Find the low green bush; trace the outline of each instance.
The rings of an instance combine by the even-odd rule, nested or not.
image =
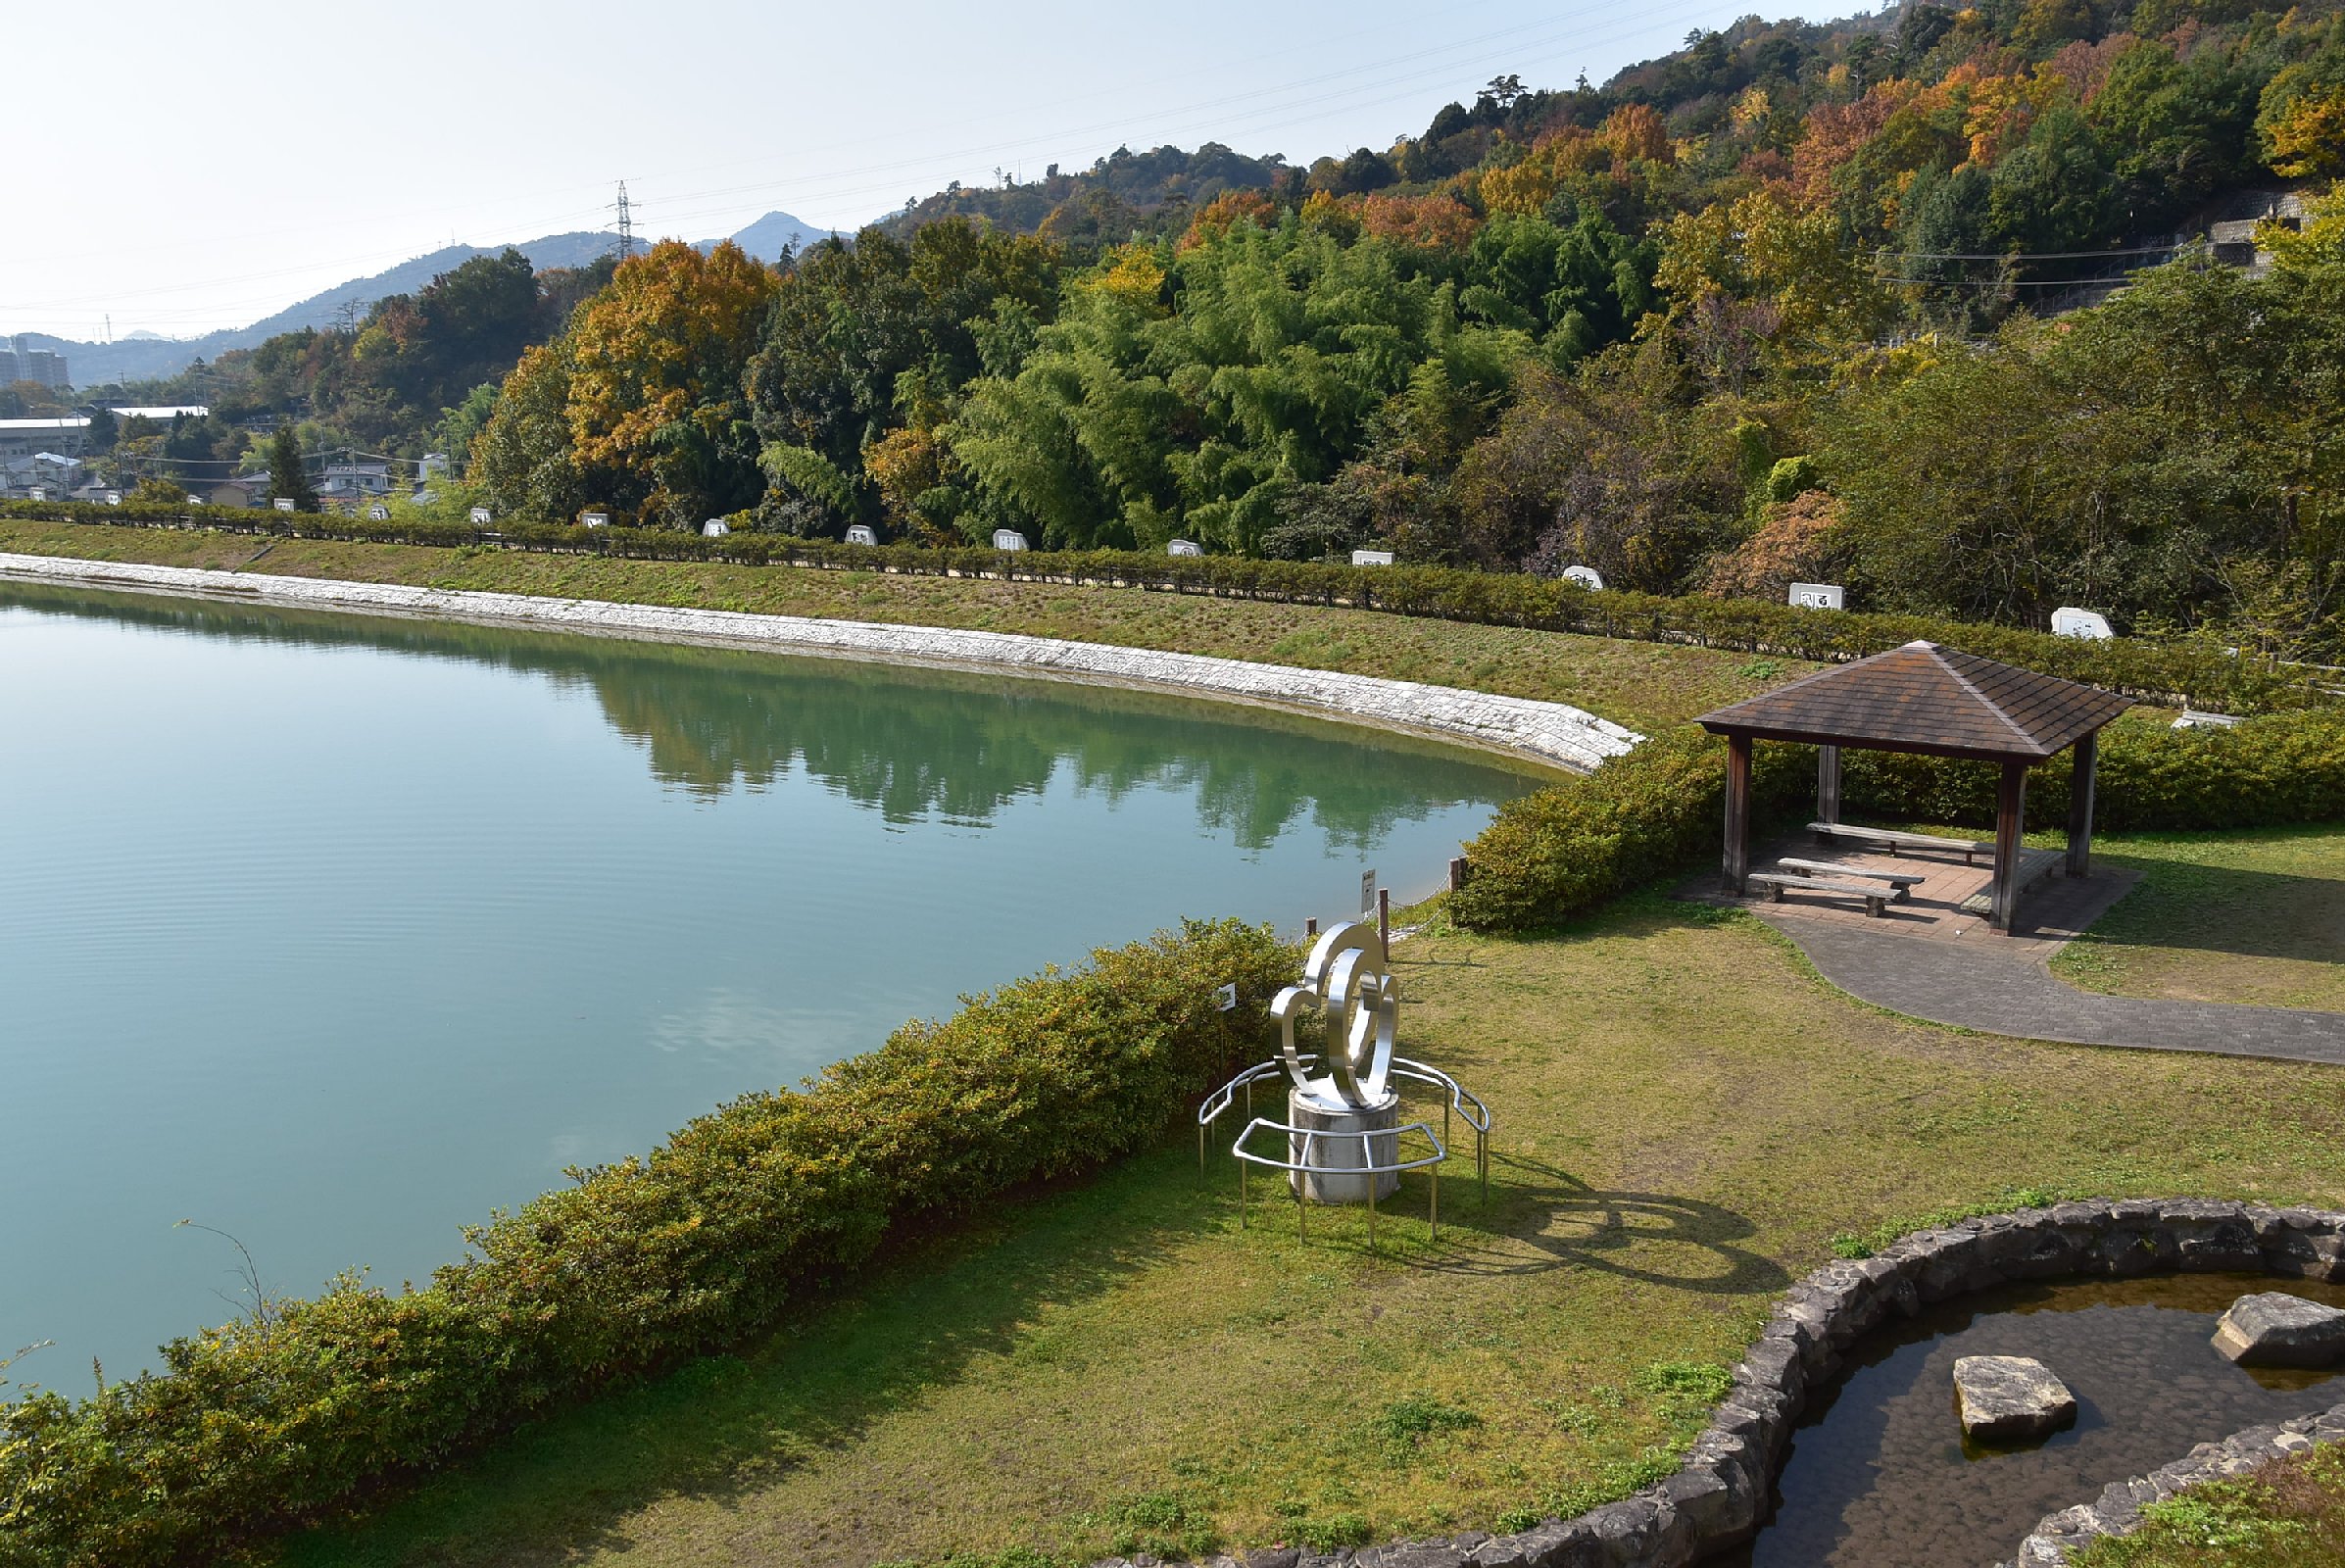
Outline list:
[[[1950,643],[1983,656],[2156,702],[2239,713],[2279,710],[2331,700],[2334,677],[2322,671],[2229,655],[2203,643],[2063,639],[2036,630],[1913,615],[1805,610],[1755,601],[1588,591],[1569,580],[1443,567],[1369,567],[1217,556],[1177,558],[1120,551],[1005,553],[984,548],[862,547],[749,532],[709,538],[677,530],[510,524],[494,534],[463,524],[408,520],[370,522],[328,514],[287,514],[229,509],[7,503],[0,515],[116,525],[188,527],[351,541],[450,546],[486,542],[506,548],[660,561],[686,561],[1107,585],[1282,603],[1357,608],[1447,620],[1701,646],[1821,662],[1855,659],[1920,639]]]
[[[1451,918],[1472,930],[1516,931],[1552,925],[1587,913],[1610,898],[1717,853],[1722,833],[1727,742],[1687,725],[1650,739],[1588,776],[1515,800],[1467,850],[1468,878],[1451,900]],[[2345,819],[2345,710],[2319,709],[2266,715],[2232,727],[2178,730],[2152,718],[2122,718],[2102,734],[2095,791],[2095,824],[2110,831],[2225,829]],[[1997,769],[1991,764],[1907,754],[1845,751],[1842,804],[1851,811],[1890,818],[1985,827],[1994,821]],[[1753,836],[1812,808],[1815,750],[1761,742],[1753,749]],[[2073,752],[2030,770],[2027,808],[2029,821],[2042,827],[2065,824],[2073,767]]]
[[[1715,855],[1722,838],[1727,762],[1727,744],[1692,725],[1649,738],[1586,776],[1519,798],[1502,807],[1489,827],[1467,847],[1468,877],[1449,902],[1450,918],[1470,930],[1518,931],[1552,925],[1588,912],[1622,893],[1688,864],[1706,851]],[[1762,745],[1754,749],[1752,808],[1758,822],[1780,817],[1813,792],[1815,754],[1811,748]]]
[[[74,1400],[38,1389],[0,1409],[0,1563],[12,1568],[122,1568],[216,1560],[387,1475],[425,1466],[544,1407],[757,1330],[809,1289],[853,1269],[906,1225],[967,1209],[1021,1184],[1086,1170],[1161,1138],[1171,1119],[1251,1054],[1268,1051],[1266,1000],[1293,975],[1298,956],[1267,929],[1221,921],[1096,955],[1085,968],[1037,976],[975,999],[948,1021],[907,1023],[875,1052],[832,1067],[810,1089],[747,1095],[693,1122],[646,1157],[576,1173],[576,1182],[467,1233],[472,1252],[423,1289],[393,1296],[346,1276],[319,1297],[165,1347],[165,1368]],[[1240,1007],[1221,1011],[1214,991],[1234,981]]]

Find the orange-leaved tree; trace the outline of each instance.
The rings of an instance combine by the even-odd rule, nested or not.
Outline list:
[[[641,505],[646,515],[686,522],[701,509],[729,510],[756,498],[756,443],[743,387],[743,372],[776,287],[776,275],[728,240],[705,255],[688,243],[664,241],[619,267],[610,286],[580,307],[568,336],[570,381],[566,412],[578,466],[649,475],[653,486]]]

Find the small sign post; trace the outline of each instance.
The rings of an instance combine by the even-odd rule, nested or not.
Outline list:
[[[1362,873],[1360,892],[1360,912],[1364,915],[1374,913],[1377,906],[1377,872],[1371,868]]]
[[[1216,998],[1219,1010],[1225,1011],[1234,1010],[1237,1004],[1237,988],[1235,983],[1225,983],[1216,989]]]
[[[1837,610],[1844,609],[1844,590],[1841,585],[1819,583],[1794,582],[1789,585],[1788,603],[1793,608]]]

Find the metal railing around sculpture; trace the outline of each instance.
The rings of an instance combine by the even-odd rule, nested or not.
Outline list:
[[[1281,1027],[1281,1056],[1249,1067],[1207,1097],[1197,1112],[1199,1174],[1204,1174],[1209,1130],[1242,1100],[1247,1120],[1230,1149],[1239,1165],[1242,1229],[1247,1218],[1249,1166],[1283,1170],[1298,1202],[1298,1234],[1307,1235],[1307,1211],[1313,1187],[1330,1193],[1335,1183],[1361,1185],[1369,1211],[1369,1243],[1374,1246],[1379,1189],[1385,1178],[1423,1168],[1429,1172],[1429,1217],[1432,1234],[1438,1240],[1440,1166],[1449,1158],[1454,1119],[1463,1119],[1475,1134],[1475,1167],[1483,1202],[1487,1203],[1491,1117],[1487,1105],[1446,1072],[1393,1054],[1400,992],[1378,928],[1363,922],[1341,924],[1321,936],[1306,961],[1301,984],[1281,990],[1270,1008]],[[1438,1137],[1426,1121],[1399,1124],[1394,1081],[1426,1086],[1441,1094],[1442,1127]],[[1291,1121],[1254,1115],[1252,1098],[1256,1083],[1286,1078]],[[1324,1016],[1325,1049],[1306,1051],[1297,1044],[1297,1022],[1314,1009]],[[1333,1128],[1303,1124],[1301,1112],[1364,1125]],[[1279,1154],[1248,1147],[1265,1133],[1277,1135]],[[1428,1152],[1404,1152],[1403,1139],[1421,1139]]]

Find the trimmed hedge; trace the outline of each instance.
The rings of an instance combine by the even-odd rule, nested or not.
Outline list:
[[[236,509],[167,509],[9,503],[0,515],[114,525],[182,527],[350,541],[447,546],[469,545],[659,561],[688,561],[1102,585],[1377,611],[1464,622],[1684,644],[1824,662],[1855,659],[1920,639],[1955,644],[1971,652],[2166,705],[2181,702],[2222,712],[2270,711],[2333,700],[2333,677],[2318,669],[2232,657],[2203,645],[2067,639],[2032,630],[1914,615],[1804,610],[1762,602],[1588,590],[1564,579],[1428,566],[1358,567],[1220,556],[1180,558],[1117,551],[1006,553],[981,548],[860,547],[782,536],[741,533],[710,539],[675,530],[514,525],[494,533],[460,524],[416,520],[373,523],[324,514],[292,515]]]
[[[810,1288],[863,1263],[885,1237],[1033,1181],[1082,1171],[1159,1140],[1176,1114],[1267,1043],[1266,1003],[1298,959],[1269,929],[1203,922],[974,998],[949,1021],[907,1023],[875,1052],[830,1068],[808,1091],[751,1094],[692,1122],[649,1156],[596,1169],[467,1235],[475,1255],[440,1270],[429,1288],[393,1297],[346,1276],[317,1299],[278,1303],[268,1324],[238,1323],[165,1347],[166,1368],[75,1401],[42,1391],[0,1408],[0,1563],[18,1568],[122,1568],[215,1560],[386,1475],[430,1464],[549,1405],[760,1329]],[[1235,981],[1240,1008],[1220,1011],[1214,989]]]
[[[1522,932],[1587,914],[1611,898],[1717,853],[1722,833],[1727,743],[1691,725],[1647,740],[1588,776],[1508,803],[1466,852],[1470,875],[1449,906],[1452,918],[1470,929]],[[2345,819],[2345,711],[2327,709],[2273,714],[2225,728],[2177,729],[2150,720],[2121,720],[2103,732],[2095,787],[2096,824],[2108,830],[2223,829]],[[1997,771],[1992,765],[1920,755],[1843,752],[1843,804],[1856,811],[1889,818],[1991,826]],[[1810,747],[1761,743],[1753,750],[1752,833],[1812,809],[1816,753]],[[2073,753],[2029,772],[2027,817],[2039,827],[2065,823]]]

